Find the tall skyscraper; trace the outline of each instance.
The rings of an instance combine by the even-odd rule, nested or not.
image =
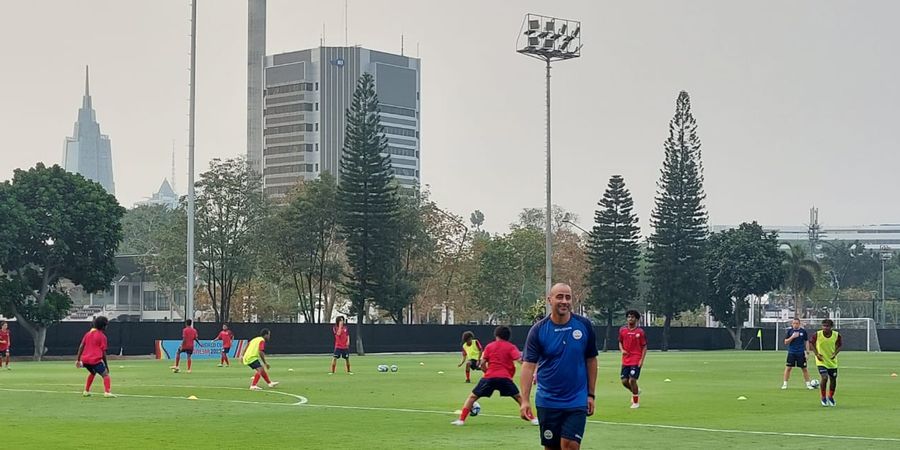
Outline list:
[[[101,184],[108,193],[115,195],[110,141],[108,136],[101,133],[92,104],[89,88],[89,70],[86,66],[85,81],[85,90],[82,107],[78,110],[78,117],[74,127],[73,136],[65,139],[63,163],[65,169],[71,172],[78,173],[85,177]]]
[[[266,38],[266,0],[248,0],[248,70],[247,131],[247,159],[251,167],[257,172],[261,171],[262,155],[262,118],[263,110],[262,106],[263,98],[263,61],[265,56]]]
[[[265,194],[275,197],[283,196],[300,180],[314,179],[323,171],[338,176],[340,160],[344,142],[347,110],[350,106],[358,79],[366,71],[374,76],[380,105],[382,122],[389,145],[387,151],[396,178],[402,186],[411,187],[419,185],[420,179],[420,59],[356,47],[324,47],[266,56],[264,64],[262,171]]]

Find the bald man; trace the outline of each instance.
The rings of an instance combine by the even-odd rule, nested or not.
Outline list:
[[[534,374],[537,367],[537,391],[535,400],[541,433],[541,442],[545,449],[578,450],[583,436],[587,416],[593,415],[595,404],[595,388],[597,376],[597,350],[595,334],[589,319],[571,312],[573,298],[570,285],[558,283],[552,287],[547,300],[551,308],[550,315],[534,324],[528,334],[520,381],[523,401],[520,405],[520,413],[523,418],[531,417],[530,394]]]

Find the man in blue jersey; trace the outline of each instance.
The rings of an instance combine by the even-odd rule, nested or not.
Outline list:
[[[595,333],[589,320],[571,312],[572,294],[570,286],[558,282],[551,289],[548,299],[551,309],[550,315],[534,324],[528,334],[520,381],[523,401],[520,405],[520,415],[524,420],[531,416],[530,393],[535,371],[537,369],[537,388],[535,399],[541,434],[541,442],[545,449],[578,450],[583,436],[587,416],[594,414],[597,371],[597,350]]]
[[[786,365],[784,373],[782,389],[787,389],[790,376],[793,367],[800,367],[803,374],[807,389],[815,389],[811,384],[810,376],[807,368],[806,345],[809,337],[807,331],[802,327],[799,319],[795,317],[792,321],[791,328],[787,330],[784,340],[784,344],[788,346]]]

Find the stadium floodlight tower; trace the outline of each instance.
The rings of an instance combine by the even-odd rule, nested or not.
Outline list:
[[[517,43],[517,52],[524,55],[544,61],[546,69],[546,206],[545,229],[545,289],[548,296],[552,285],[552,244],[551,159],[551,134],[550,83],[551,63],[573,59],[581,56],[581,23],[577,21],[527,13]]]

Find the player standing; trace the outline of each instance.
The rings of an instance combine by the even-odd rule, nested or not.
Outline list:
[[[107,347],[107,338],[104,332],[109,320],[103,316],[98,316],[93,320],[92,327],[83,337],[77,352],[76,359],[76,367],[80,368],[83,367],[88,370],[89,374],[86,380],[85,388],[82,395],[86,397],[91,395],[90,389],[96,375],[102,376],[104,387],[104,397],[110,398],[116,396],[111,391],[111,383],[106,353]]]
[[[179,372],[181,353],[187,353],[187,372],[191,374],[192,356],[195,342],[199,345],[198,334],[197,330],[192,327],[192,320],[188,318],[185,322],[185,326],[182,332],[183,340],[177,351],[175,365],[170,368],[176,373]]]
[[[495,390],[499,391],[500,395],[513,398],[521,407],[522,397],[513,380],[516,368],[514,363],[521,362],[522,356],[516,346],[509,342],[511,332],[508,326],[499,326],[494,330],[495,340],[487,345],[482,352],[481,366],[485,373],[464,403],[459,419],[450,423],[459,426],[464,425],[474,403],[481,397],[491,397]],[[529,420],[535,425],[539,424],[537,419],[532,415]]]
[[[252,339],[248,344],[243,357],[243,363],[256,371],[249,390],[263,390],[257,385],[261,376],[265,380],[271,389],[280,383],[271,381],[267,373],[267,369],[271,366],[267,363],[264,350],[266,341],[271,338],[271,332],[265,328],[260,331],[259,336]]]
[[[788,347],[786,366],[784,372],[782,390],[787,389],[790,376],[793,367],[799,367],[801,368],[807,389],[815,389],[811,384],[810,377],[807,367],[807,343],[809,339],[807,331],[801,327],[801,323],[798,318],[794,318],[791,324],[791,328],[787,330],[784,340],[784,344]]]
[[[833,330],[834,322],[830,319],[824,319],[822,322],[822,329],[812,336],[809,342],[809,347],[815,354],[818,371],[821,377],[820,385],[821,401],[822,406],[836,406],[834,396],[838,372],[838,363],[837,356],[841,349],[842,345],[842,340],[841,336],[838,332]],[[828,384],[829,380],[831,384],[828,390]]]
[[[646,333],[636,324],[640,318],[640,313],[635,310],[630,310],[626,312],[626,326],[621,327],[619,331],[619,347],[622,354],[622,365],[620,377],[624,387],[632,393],[632,398],[631,409],[639,408],[639,392],[638,381],[643,363],[647,352],[647,348]]]
[[[480,370],[479,361],[480,361],[483,348],[480,342],[474,338],[474,333],[471,331],[465,331],[462,336],[462,360],[458,365],[460,368],[465,362],[466,366],[465,372],[466,376],[465,383],[471,383],[470,370]]]
[[[228,358],[228,354],[230,350],[233,341],[234,335],[229,329],[227,324],[222,324],[222,330],[212,341],[221,340],[223,345],[222,352],[218,366],[219,367],[230,367],[230,362]]]
[[[333,359],[331,365],[331,371],[328,373],[332,375],[335,373],[337,359],[342,358],[346,361],[346,373],[352,375],[349,359],[349,344],[350,340],[349,331],[345,324],[345,318],[342,316],[338,316],[332,330],[334,338],[334,348]]]
[[[8,324],[5,320],[0,323],[0,368],[2,368],[3,361],[5,357],[6,366],[7,370],[12,370],[9,366],[10,360],[11,344],[11,340],[10,333],[8,328]]]

